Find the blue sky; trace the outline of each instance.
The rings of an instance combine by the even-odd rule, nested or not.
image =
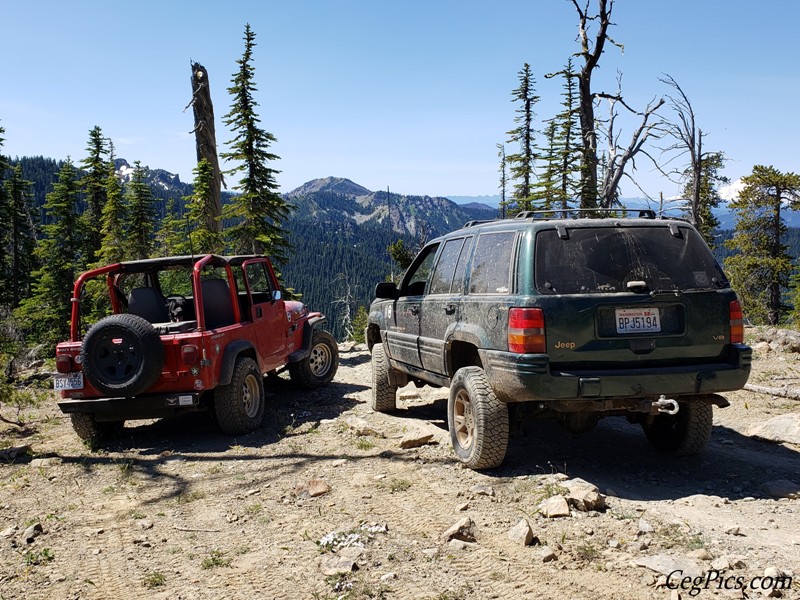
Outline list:
[[[543,74],[559,70],[576,47],[577,17],[569,0],[426,0],[386,1],[344,0],[188,2],[144,0],[130,3],[0,0],[0,125],[6,129],[5,155],[83,159],[90,129],[97,124],[115,143],[117,156],[177,173],[190,182],[195,156],[191,109],[182,112],[190,98],[190,59],[208,68],[220,145],[232,137],[220,121],[231,105],[226,89],[242,53],[244,24],[249,22],[257,35],[254,59],[261,125],[276,136],[280,190],[288,191],[315,177],[344,176],[370,189],[433,195],[493,195],[498,187],[496,145],[515,124],[511,94],[523,63],[530,62],[542,101],[536,106],[540,119],[552,116],[558,109],[560,81],[545,79]],[[736,0],[617,0],[611,35],[624,45],[624,53],[609,45],[595,76],[595,90],[614,91],[618,69],[627,101],[641,109],[651,99],[669,91],[657,80],[666,72],[676,79],[692,101],[708,149],[723,150],[730,160],[724,172],[734,179],[750,172],[754,164],[771,164],[786,172],[800,169],[795,159],[800,127],[796,106],[800,90],[800,72],[796,65],[796,33],[800,4],[790,0],[760,2]],[[640,160],[635,176],[647,193],[674,195],[679,188],[653,171],[652,165]],[[623,195],[639,195],[633,185],[623,182]]]

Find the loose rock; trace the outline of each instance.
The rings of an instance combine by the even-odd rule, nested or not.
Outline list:
[[[598,487],[580,478],[575,478],[562,482],[560,485],[568,489],[569,493],[566,498],[569,505],[580,511],[588,511],[595,510],[600,511],[605,509],[605,499],[599,492]]]
[[[539,560],[544,563],[555,561],[558,557],[554,550],[549,546],[543,546],[538,553]]]
[[[751,427],[748,432],[749,436],[780,443],[785,443],[800,444],[800,414],[796,413],[789,413],[776,416],[763,423]]]
[[[641,558],[636,560],[635,565],[647,568],[660,574],[666,576],[676,571],[682,570],[685,576],[698,577],[702,575],[703,569],[694,561],[685,557],[678,557],[661,554]]]
[[[640,519],[638,525],[638,529],[637,536],[640,536],[654,532],[654,528],[649,522],[644,519]]]
[[[433,438],[433,433],[423,433],[417,432],[408,434],[400,441],[400,449],[409,449],[423,446],[429,443]]]
[[[480,484],[471,487],[469,491],[476,495],[483,495],[493,497],[495,493],[492,487],[485,485],[480,485]]]
[[[699,560],[708,561],[712,560],[713,556],[707,549],[703,548],[698,548],[700,549],[693,550],[687,553],[687,557]]]
[[[54,466],[62,463],[64,461],[58,457],[49,457],[47,458],[38,458],[31,460],[30,465],[32,467],[45,467]]]
[[[384,435],[368,423],[365,419],[353,416],[349,416],[345,422],[354,432],[358,436],[363,436],[384,437]]]
[[[526,519],[521,519],[508,533],[508,538],[516,544],[524,546],[531,545],[533,541],[534,537],[531,527]]]
[[[319,479],[314,479],[298,485],[295,488],[294,492],[297,497],[317,497],[326,494],[331,491],[331,487],[323,480]]]
[[[467,517],[464,517],[457,522],[442,534],[442,538],[444,542],[448,542],[451,540],[455,539],[468,542],[475,542],[475,526],[471,518]]]
[[[567,517],[570,516],[570,510],[566,499],[560,495],[555,495],[545,500],[539,505],[539,509],[546,517],[551,518]]]
[[[26,528],[23,534],[23,538],[25,542],[29,544],[33,543],[36,537],[43,533],[43,528],[41,523],[37,523],[33,524]]]

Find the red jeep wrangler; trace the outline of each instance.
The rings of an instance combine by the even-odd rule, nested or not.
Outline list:
[[[71,416],[73,427],[81,439],[94,443],[122,428],[126,419],[147,419],[212,408],[222,431],[231,435],[249,433],[261,425],[265,412],[264,375],[288,368],[292,380],[309,389],[329,383],[338,369],[338,348],[331,334],[319,328],[327,319],[296,301],[284,301],[272,266],[265,256],[232,256],[205,255],[160,258],[118,263],[81,274],[74,286],[70,340],[57,344],[54,388],[61,393],[60,409]],[[111,314],[93,324],[83,336],[82,304],[91,304],[96,309],[104,303]]]

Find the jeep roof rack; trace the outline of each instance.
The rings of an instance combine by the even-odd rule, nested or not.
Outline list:
[[[587,216],[593,213],[614,213],[620,211],[625,211],[637,214],[634,218],[657,219],[656,211],[650,209],[630,209],[621,206],[612,208],[581,208],[575,209],[565,208],[543,209],[523,211],[517,214],[514,218],[519,219],[526,219],[530,218],[535,219],[570,218],[577,218],[581,216]]]

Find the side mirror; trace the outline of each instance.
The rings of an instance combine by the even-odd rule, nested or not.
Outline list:
[[[272,293],[272,302],[274,302],[278,301],[282,299],[282,292],[279,290],[273,290]]]
[[[375,297],[381,299],[397,299],[399,295],[398,291],[394,283],[390,282],[381,282],[376,285],[375,292]]]

